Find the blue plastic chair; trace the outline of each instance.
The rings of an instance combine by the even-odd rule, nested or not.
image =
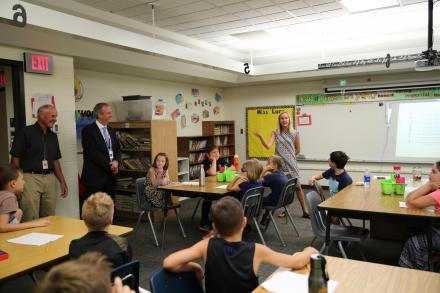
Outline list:
[[[118,267],[113,269],[111,272],[111,277],[112,283],[116,276],[119,276],[122,280],[124,285],[128,285],[130,288],[136,292],[139,292],[139,278],[140,262],[137,260],[122,265]]]
[[[152,293],[172,293],[176,292],[183,293],[204,293],[203,289],[200,285],[198,281],[194,272],[186,272],[176,273],[170,272],[164,269],[161,269],[152,276],[150,280],[150,289]]]

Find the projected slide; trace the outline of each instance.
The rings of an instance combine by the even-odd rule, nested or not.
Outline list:
[[[425,102],[400,104],[399,107],[398,124],[396,146],[396,157],[411,157],[440,159],[440,101],[434,102]]]

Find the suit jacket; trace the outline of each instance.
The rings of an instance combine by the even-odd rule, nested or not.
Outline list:
[[[100,130],[96,123],[92,123],[92,124],[85,126],[82,131],[83,161],[83,166],[81,180],[82,184],[86,186],[102,188],[108,184],[114,184],[115,177],[110,168],[110,159],[106,143]],[[111,127],[107,126],[107,129],[111,139],[111,143],[114,156],[114,159],[120,163],[121,157],[121,152],[118,140],[115,132]]]

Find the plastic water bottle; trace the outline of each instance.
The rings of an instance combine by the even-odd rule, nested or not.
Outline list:
[[[371,181],[371,177],[370,172],[367,168],[364,173],[364,187],[366,187],[366,188],[370,187]]]
[[[201,166],[200,171],[199,182],[199,186],[205,186],[205,172],[203,166]]]

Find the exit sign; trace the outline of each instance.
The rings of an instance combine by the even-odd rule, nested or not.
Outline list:
[[[53,74],[53,58],[52,56],[26,52],[24,53],[25,67],[25,72],[35,73],[46,74]]]

